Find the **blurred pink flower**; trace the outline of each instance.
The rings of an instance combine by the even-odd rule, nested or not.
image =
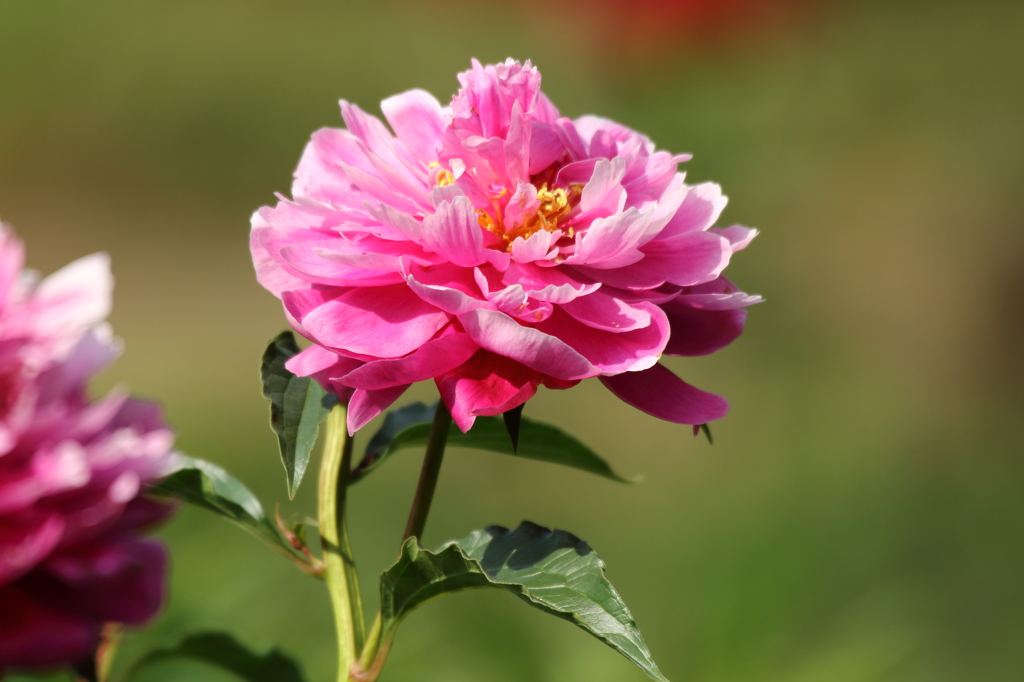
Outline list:
[[[86,381],[118,356],[119,348],[103,318],[109,313],[112,283],[108,260],[104,253],[82,258],[38,283],[23,268],[23,247],[8,227],[0,223],[0,666],[48,666],[78,662],[90,656],[104,622],[139,623],[152,617],[162,603],[166,556],[160,544],[140,539],[142,530],[166,516],[172,507],[139,496],[143,484],[158,477],[167,465],[173,440],[155,405],[133,400],[120,390],[92,403],[86,393]]]
[[[541,385],[560,390],[595,376],[624,401],[650,414],[676,423],[699,424],[724,416],[726,400],[691,387],[657,362],[661,355],[705,355],[727,345],[742,332],[746,307],[761,299],[741,292],[720,275],[734,253],[748,245],[756,231],[740,226],[712,228],[727,201],[715,183],[686,186],[676,164],[689,158],[657,150],[648,138],[617,123],[597,117],[564,118],[540,90],[540,73],[529,63],[508,62],[485,67],[474,61],[450,107],[443,107],[428,93],[416,89],[387,99],[381,105],[394,135],[376,118],[343,101],[340,106],[348,129],[323,129],[314,134],[296,170],[291,199],[259,210],[252,219],[251,248],[259,282],[282,300],[291,326],[315,344],[289,361],[288,368],[300,376],[312,376],[350,403],[349,428],[354,432],[388,406],[412,383],[432,378],[461,430],[468,430],[478,415],[495,415],[525,403]]]

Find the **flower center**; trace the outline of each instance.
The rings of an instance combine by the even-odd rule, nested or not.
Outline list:
[[[535,213],[519,224],[507,229],[502,223],[500,211],[496,209],[497,219],[493,218],[485,209],[478,210],[478,223],[484,228],[502,238],[502,244],[497,247],[505,251],[509,250],[513,241],[517,238],[527,239],[535,233],[542,230],[550,232],[557,230],[559,221],[565,218],[578,203],[582,192],[582,185],[571,185],[568,190],[561,188],[549,189],[546,182],[538,186],[537,197],[539,205]],[[573,228],[569,227],[568,236],[573,237]]]

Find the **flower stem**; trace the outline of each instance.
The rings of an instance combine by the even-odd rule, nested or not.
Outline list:
[[[346,408],[339,404],[333,408],[327,419],[327,429],[320,476],[319,519],[325,578],[335,615],[338,646],[338,682],[347,682],[352,665],[362,648],[365,637],[365,624],[357,577],[347,532],[345,509],[347,486],[352,454],[352,440],[348,435],[346,424]]]
[[[452,418],[444,402],[440,401],[435,414],[413,503],[403,537],[403,543],[410,537],[421,538],[436,488]]]

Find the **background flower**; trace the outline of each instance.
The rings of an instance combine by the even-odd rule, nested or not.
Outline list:
[[[250,242],[259,281],[283,301],[291,325],[316,344],[291,360],[288,368],[302,376],[312,375],[343,397],[350,397],[349,428],[354,432],[393,402],[411,383],[432,378],[461,430],[469,430],[476,416],[498,414],[525,403],[541,385],[560,390],[595,376],[623,400],[648,413],[677,423],[700,424],[725,415],[725,400],[694,388],[657,363],[661,355],[706,355],[729,343],[742,331],[745,307],[761,299],[741,293],[721,275],[732,254],[748,245],[756,232],[745,227],[712,228],[726,203],[717,184],[686,185],[676,166],[689,158],[658,151],[648,138],[622,125],[599,117],[564,118],[540,89],[540,72],[530,64],[510,60],[492,67],[477,63],[459,77],[462,87],[447,108],[424,91],[414,90],[386,99],[381,107],[394,133],[352,104],[341,102],[347,130],[324,129],[314,134],[296,171],[292,199],[256,212]]]
[[[155,405],[132,399],[120,389],[95,402],[87,398],[86,382],[119,354],[119,346],[103,321],[109,312],[112,284],[107,256],[98,254],[78,260],[36,284],[32,274],[23,270],[23,247],[8,227],[0,223],[0,522],[0,666],[47,666],[78,662],[90,655],[106,622],[139,624],[153,616],[162,603],[166,557],[162,545],[140,538],[145,529],[166,516],[173,507],[140,497],[141,485],[158,477],[166,464],[173,440]]]

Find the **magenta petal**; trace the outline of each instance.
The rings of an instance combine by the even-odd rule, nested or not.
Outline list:
[[[644,328],[618,333],[614,333],[586,326],[558,307],[547,320],[536,325],[537,329],[561,340],[589,361],[601,373],[615,373],[645,369],[656,363],[669,338],[669,326],[665,315],[656,305],[644,304],[652,322]]]
[[[97,543],[76,551],[65,552],[49,559],[43,566],[44,574],[33,574],[30,584],[33,591],[41,597],[52,598],[69,611],[98,622],[143,623],[155,614],[163,602],[164,590],[163,586],[167,559],[165,550],[159,543],[137,540],[124,540]]]
[[[0,586],[12,581],[30,570],[41,560],[50,553],[61,539],[65,529],[65,523],[58,514],[51,514],[31,523],[17,523],[12,520],[6,521],[0,528],[0,546],[4,552],[3,559],[0,563]]]
[[[675,300],[661,306],[668,318],[671,330],[670,338],[664,352],[669,355],[688,356],[700,356],[710,354],[728,345],[742,333],[746,316],[746,310],[706,310],[698,309]]]
[[[343,384],[359,389],[376,390],[428,380],[453,369],[467,361],[480,347],[465,333],[457,332],[443,335],[426,343],[409,355],[402,358],[382,360],[366,363],[341,378]]]
[[[647,327],[651,322],[650,303],[630,303],[607,293],[606,290],[599,290],[588,295],[579,297],[562,305],[562,310],[589,327],[619,333]]]
[[[449,315],[422,300],[403,284],[379,287],[355,289],[336,299],[323,304],[301,319],[302,326],[320,343],[329,347],[382,358],[400,357],[411,352],[427,341],[449,321]]]
[[[471,428],[477,416],[490,416],[502,413],[520,405],[534,395],[541,376],[517,362],[485,350],[480,350],[469,361],[455,370],[440,376],[436,380],[439,391],[457,426],[465,433]]]
[[[681,424],[698,425],[722,418],[728,412],[728,401],[722,397],[702,391],[684,382],[661,364],[657,364],[641,372],[628,372],[612,376],[603,376],[599,379],[609,390],[626,403],[646,413],[664,420]]]
[[[458,317],[468,333],[481,347],[517,361],[544,374],[560,379],[571,380],[597,375],[598,371],[587,359],[560,339],[530,327],[524,327],[502,312],[478,309]]]
[[[12,586],[0,588],[0,675],[4,666],[19,667],[42,667],[55,666],[85,659],[91,654],[99,638],[99,624],[64,612],[41,605]]]
[[[378,390],[355,390],[348,405],[347,424],[350,437],[386,409],[408,389],[410,385],[400,385]]]

